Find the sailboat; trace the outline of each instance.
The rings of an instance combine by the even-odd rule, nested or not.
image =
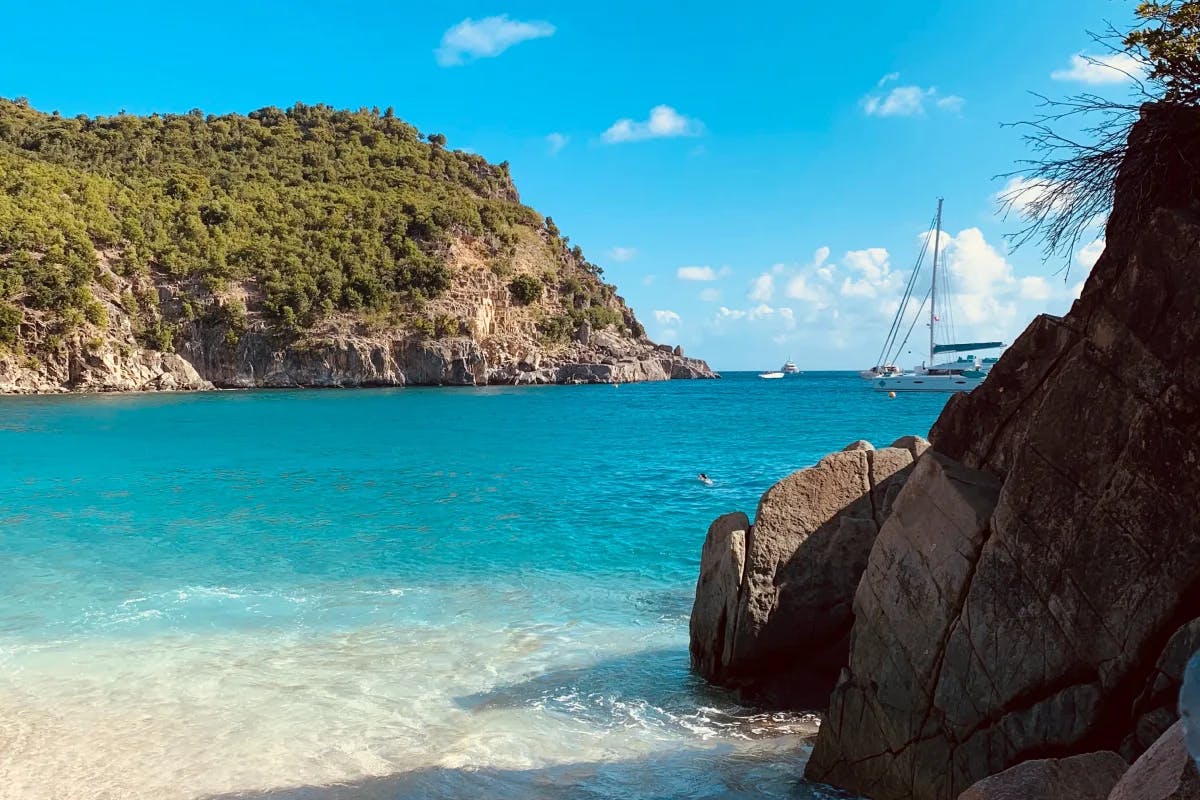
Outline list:
[[[931,283],[928,298],[930,306],[929,319],[930,338],[928,366],[922,365],[909,374],[885,373],[873,378],[872,389],[883,392],[948,392],[969,391],[981,384],[987,376],[994,359],[988,359],[985,366],[973,355],[974,351],[1002,348],[1005,343],[997,341],[941,344],[936,342],[938,286],[938,267],[943,199],[939,197],[936,211]],[[939,356],[944,356],[955,354],[954,360],[936,361]],[[903,301],[896,320],[902,319],[905,305]],[[894,365],[886,364],[873,369],[895,369]],[[895,321],[892,328],[899,328]],[[968,353],[965,357],[956,354]]]

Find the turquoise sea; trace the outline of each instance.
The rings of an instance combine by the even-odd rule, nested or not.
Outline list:
[[[814,722],[803,715],[758,714],[700,683],[688,671],[687,626],[700,550],[708,523],[726,510],[753,511],[759,495],[777,479],[860,437],[883,445],[904,434],[928,432],[945,396],[882,397],[849,373],[813,373],[770,382],[743,373],[712,381],[611,386],[267,392],[0,399],[0,798],[636,798],[821,797],[798,779]],[[715,479],[711,488],[695,479],[701,470]]]

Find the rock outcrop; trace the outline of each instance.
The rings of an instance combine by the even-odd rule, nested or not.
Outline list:
[[[780,481],[762,496],[752,527],[744,513],[727,514],[712,523],[705,541],[691,622],[691,652],[694,669],[714,683],[738,689],[743,698],[776,706],[822,708],[848,650],[853,595],[880,527],[925,441],[911,436],[893,446],[876,450],[868,442],[857,442]]]
[[[130,297],[149,294],[158,296],[156,325],[177,318],[187,292],[176,284],[143,276],[128,279],[110,268],[107,254],[98,254],[104,281],[91,289],[105,311],[105,323],[66,337],[52,335],[34,311],[27,311],[21,337],[24,353],[0,346],[0,393],[160,390],[164,389],[429,386],[619,383],[719,377],[702,360],[684,357],[682,351],[628,332],[641,327],[617,294],[601,301],[623,323],[602,328],[584,322],[568,341],[550,341],[540,332],[538,320],[559,310],[569,300],[550,287],[543,299],[526,307],[514,301],[504,281],[479,262],[466,246],[453,250],[456,284],[445,296],[427,302],[427,314],[455,322],[458,334],[437,336],[416,334],[400,325],[374,328],[351,316],[335,316],[302,335],[285,334],[260,315],[250,314],[243,329],[231,327],[220,312],[175,321],[172,353],[147,346],[137,332],[144,323]],[[245,284],[234,294],[248,298],[256,288]],[[536,243],[530,243],[529,261],[539,252]]]
[[[1200,521],[1194,509],[1200,481],[1200,299],[1200,110],[1147,107],[1130,136],[1129,154],[1120,173],[1106,247],[1076,304],[1064,318],[1041,317],[1012,345],[979,390],[952,398],[930,434],[933,451],[918,463],[881,530],[854,600],[855,621],[849,661],[837,684],[806,775],[882,800],[951,800],[976,781],[1031,760],[1115,749],[1135,758],[1173,718],[1170,710],[1184,651],[1193,646],[1200,609]]]
[[[1107,800],[1200,800],[1200,773],[1186,746],[1182,721],[1174,724],[1156,741],[1144,753],[1119,780]]]
[[[974,784],[960,795],[957,800],[1107,800],[1110,792],[1125,772],[1129,765],[1117,754],[1110,751],[1078,755],[1062,759],[1043,759],[1024,762]]]

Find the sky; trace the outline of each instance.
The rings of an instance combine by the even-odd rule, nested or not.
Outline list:
[[[446,134],[450,146],[509,163],[523,201],[550,217],[613,281],[656,341],[670,342],[724,370],[776,368],[789,357],[803,370],[864,368],[874,365],[937,205],[945,197],[941,264],[949,271],[955,339],[1011,341],[1037,313],[1065,313],[1104,244],[1090,238],[1072,255],[1045,263],[1038,247],[1011,248],[1005,237],[1022,226],[997,214],[997,197],[1028,150],[1011,124],[1036,113],[1034,92],[1059,97],[1085,90],[1124,96],[1127,77],[1084,60],[1100,53],[1087,32],[1131,23],[1133,3],[1116,0],[999,0],[995,2],[863,0],[857,3],[769,2],[747,5],[704,2],[395,2],[21,3],[0,0],[0,97],[26,97],[35,108],[67,115],[203,111],[217,114],[304,102],[353,108],[389,106],[423,132]],[[919,325],[899,362],[907,366],[923,361],[929,330]]]

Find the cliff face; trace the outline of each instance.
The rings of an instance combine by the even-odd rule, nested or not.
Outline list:
[[[1195,369],[1200,347],[1200,111],[1148,106],[1131,134],[1129,154],[1121,171],[1105,249],[1077,303],[1064,318],[1041,317],[1013,344],[979,390],[953,398],[930,433],[934,451],[919,462],[878,536],[856,594],[851,656],[834,694],[806,774],[881,800],[952,800],[975,781],[1027,760],[1112,750],[1132,761],[1171,726],[1185,659],[1200,641],[1200,524],[1194,508],[1200,483],[1200,374]]]
[[[0,392],[176,388],[606,382],[715,377],[705,364],[645,339],[643,327],[596,266],[546,218],[521,203],[506,164],[494,165],[473,154],[447,149],[443,135],[423,135],[387,111],[306,106],[215,116],[203,114],[65,118],[0,99]]]
[[[112,269],[109,253],[97,253],[102,278],[91,286],[92,294],[104,310],[103,325],[82,325],[64,337],[47,315],[26,309],[18,348],[0,348],[0,393],[31,393],[239,388],[330,387],[582,383],[613,383],[718,377],[702,360],[685,357],[681,351],[630,333],[641,326],[620,297],[610,292],[598,301],[619,323],[595,326],[585,319],[557,340],[547,337],[543,325],[575,301],[558,284],[545,285],[542,297],[522,305],[508,287],[515,275],[543,275],[548,262],[546,242],[530,234],[519,248],[518,268],[502,277],[490,269],[470,242],[458,241],[446,256],[453,275],[449,290],[423,304],[420,318],[447,321],[453,332],[442,336],[412,332],[412,316],[388,320],[353,314],[333,314],[302,334],[286,333],[254,307],[255,282],[243,281],[215,296],[161,274],[126,277]],[[170,352],[147,346],[138,331],[147,327],[147,310],[132,299],[149,294],[156,300],[151,325],[170,325],[173,333]],[[218,311],[233,304],[252,309],[235,322]],[[198,302],[209,312],[187,316],[183,305]]]

